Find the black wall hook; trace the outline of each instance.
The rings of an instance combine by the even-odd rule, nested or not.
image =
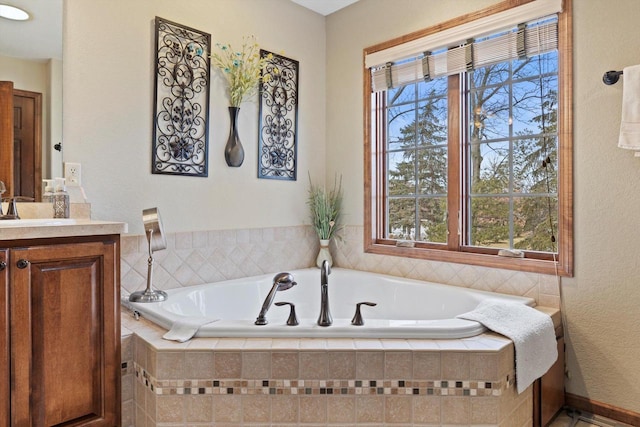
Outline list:
[[[623,71],[615,71],[611,70],[613,71],[608,71],[604,73],[603,78],[603,82],[607,85],[612,85],[618,82],[619,79],[622,74],[623,76]]]

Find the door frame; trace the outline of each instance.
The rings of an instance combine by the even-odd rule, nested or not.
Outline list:
[[[37,92],[15,89],[13,83],[9,81],[0,81],[0,180],[4,182],[7,188],[7,192],[2,196],[10,197],[15,195],[14,174],[14,107],[13,98],[15,95],[33,99],[35,108],[34,115],[34,185],[35,201],[41,201],[42,192],[42,94]]]
[[[13,82],[7,81],[0,81],[0,181],[4,181],[6,188],[6,193],[1,196],[6,197],[11,197],[14,193],[14,186],[13,179],[14,173],[13,158],[14,136],[13,103]]]

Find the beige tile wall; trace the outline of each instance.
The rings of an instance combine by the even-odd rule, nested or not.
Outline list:
[[[162,340],[163,329],[142,318],[138,322],[128,313],[123,313],[123,427],[256,427],[383,426],[420,427],[450,425],[516,427],[531,426],[532,390],[517,396],[514,384],[514,354],[512,342],[502,336],[492,333],[456,340],[382,339],[340,339],[196,338],[184,343]]]
[[[302,343],[292,352],[272,352],[273,340],[250,340],[253,347],[248,351],[227,340],[220,340],[215,351],[209,348],[195,353],[149,350],[149,345],[135,341],[132,335],[123,338],[123,426],[150,427],[163,426],[237,426],[348,425],[389,423],[395,426],[424,426],[456,423],[515,427],[530,425],[532,399],[526,396],[516,396],[513,387],[505,389],[499,396],[364,394],[355,387],[346,386],[355,394],[337,395],[276,394],[230,394],[178,395],[179,385],[186,381],[211,381],[216,377],[236,381],[267,380],[272,381],[313,381],[371,379],[414,378],[463,378],[473,381],[494,378],[496,366],[490,354],[478,353],[473,356],[458,352],[439,353],[445,343],[432,341],[415,341],[408,352],[385,352],[378,339],[369,344],[361,339],[359,352],[353,346],[342,349],[328,348],[310,350]],[[315,265],[318,246],[317,238],[309,226],[175,233],[167,234],[168,249],[155,253],[154,287],[168,289]],[[368,254],[363,253],[363,226],[347,226],[342,233],[342,239],[332,241],[331,247],[335,266],[400,276],[481,290],[534,297],[540,305],[557,308],[560,304],[558,282],[554,276]],[[121,258],[123,291],[132,292],[146,287],[147,250],[145,237],[124,235],[122,239]],[[150,388],[154,381],[161,381],[164,390],[173,390],[175,394],[160,394]],[[172,367],[178,364],[184,367],[177,373]],[[165,381],[173,381],[167,389]],[[147,351],[156,356],[147,358]]]
[[[135,334],[133,341],[134,387],[134,409],[123,420],[133,417],[136,427],[213,426],[239,427],[246,426],[406,426],[465,425],[518,427],[532,424],[532,389],[520,395],[516,393],[513,380],[513,346],[507,339],[495,348],[482,351],[468,342],[469,351],[453,350],[400,350],[405,347],[393,342],[388,350],[332,350],[322,346],[312,349],[301,350],[299,340],[288,340],[292,349],[252,349],[253,340],[197,339],[195,344],[179,350],[155,347],[152,342]],[[499,342],[496,337],[489,337],[495,343]],[[402,340],[410,347],[411,342]]]
[[[315,235],[310,227],[306,226],[290,227],[167,233],[167,249],[154,252],[154,287],[163,290],[257,275],[291,269],[306,268],[311,266],[319,246]],[[123,235],[121,241],[121,287],[128,292],[143,290],[146,285],[148,252],[146,237],[142,235]]]
[[[167,235],[168,249],[154,253],[154,286],[159,289],[168,289],[275,272],[290,269],[306,268],[314,265],[319,245],[311,226],[288,227],[171,233]],[[481,290],[532,297],[541,305],[556,308],[560,306],[558,279],[554,276],[457,264],[370,254],[363,253],[363,226],[346,226],[339,239],[332,240],[331,247],[335,266],[375,272]],[[145,236],[124,235],[122,239],[121,257],[122,287],[127,292],[142,290],[146,286],[147,264],[147,245]]]

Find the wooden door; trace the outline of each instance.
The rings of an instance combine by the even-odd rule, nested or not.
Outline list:
[[[65,425],[117,426],[120,422],[120,371],[119,294],[116,263],[117,247],[115,242],[50,245],[11,250],[11,301],[12,413],[12,427],[45,427]]]
[[[42,182],[42,158],[41,154],[42,134],[42,94],[28,91],[14,89],[13,100],[14,140],[14,194],[33,198],[39,201],[41,196]]]
[[[9,426],[10,402],[10,362],[9,339],[9,291],[8,270],[6,266],[8,263],[8,250],[4,249],[0,251],[0,425],[5,426]]]

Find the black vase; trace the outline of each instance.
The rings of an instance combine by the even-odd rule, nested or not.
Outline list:
[[[241,166],[244,160],[244,150],[238,135],[237,124],[238,114],[240,110],[240,107],[228,107],[230,118],[230,130],[228,139],[225,148],[225,159],[228,166],[233,167],[237,167]]]

